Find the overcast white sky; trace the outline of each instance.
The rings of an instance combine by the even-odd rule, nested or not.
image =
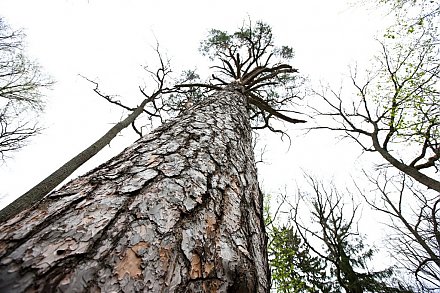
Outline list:
[[[353,7],[345,0],[235,1],[205,1],[87,0],[0,0],[0,14],[14,28],[24,28],[27,35],[28,51],[53,78],[57,82],[46,98],[48,107],[40,119],[46,128],[42,135],[34,138],[29,146],[16,153],[13,159],[0,166],[0,208],[22,194],[99,137],[123,116],[121,110],[102,100],[92,92],[92,86],[77,75],[81,74],[100,82],[102,90],[109,94],[119,94],[124,102],[135,107],[142,100],[137,89],[145,80],[139,65],[148,64],[154,65],[155,58],[151,48],[157,38],[163,51],[169,56],[175,70],[207,66],[198,52],[199,43],[211,28],[235,30],[249,15],[253,20],[263,20],[271,25],[278,43],[292,46],[296,51],[296,57],[293,65],[315,82],[321,79],[337,84],[348,72],[348,66],[357,62],[360,66],[368,64],[378,46],[374,38],[384,27],[382,19],[383,14],[360,7]],[[259,164],[260,179],[266,192],[273,192],[287,185],[294,185],[303,169],[322,176],[349,180],[353,169],[360,169],[359,150],[341,143],[335,145],[330,135],[314,134],[300,137],[299,126],[291,126],[292,145],[288,151],[288,144],[280,142],[279,137],[271,136],[264,139],[263,144],[267,144],[265,159],[269,164]],[[135,138],[130,129],[75,174],[81,174],[109,158],[131,144]]]

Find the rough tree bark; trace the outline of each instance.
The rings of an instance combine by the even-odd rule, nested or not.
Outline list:
[[[23,211],[0,227],[0,291],[15,292],[256,292],[268,292],[270,288],[266,249],[266,237],[262,215],[262,195],[258,186],[251,140],[251,131],[245,97],[230,85],[201,102],[186,110],[176,119],[170,120],[106,163],[49,195],[35,209]]]

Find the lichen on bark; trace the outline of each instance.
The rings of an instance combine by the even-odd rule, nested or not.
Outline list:
[[[34,209],[25,211],[8,221],[0,229],[0,291],[17,292],[35,291],[100,292],[268,292],[270,286],[266,249],[266,238],[262,216],[262,196],[258,186],[246,98],[232,87],[227,87],[186,110],[180,116],[170,120],[132,145],[117,156],[81,177],[72,181],[48,196]]]

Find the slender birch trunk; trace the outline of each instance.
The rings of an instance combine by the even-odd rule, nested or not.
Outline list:
[[[0,227],[0,292],[240,292],[268,292],[270,288],[266,249],[266,238],[262,214],[262,195],[258,186],[251,140],[251,132],[245,97],[230,86],[184,112],[178,118],[168,121],[109,161],[46,197],[35,209],[23,211]]]

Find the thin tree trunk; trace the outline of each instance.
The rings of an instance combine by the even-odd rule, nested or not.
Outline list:
[[[179,117],[164,124],[111,160],[85,175],[69,183],[45,199],[23,219],[17,215],[0,228],[0,292],[23,292],[27,290],[39,292],[65,291],[70,292],[268,292],[270,284],[266,250],[266,240],[262,211],[262,195],[258,187],[251,138],[251,132],[244,96],[228,87],[213,96],[186,110]]]
[[[119,122],[115,125],[99,139],[94,143],[66,163],[24,194],[0,211],[0,224],[15,215],[16,215],[22,211],[31,207],[45,196],[60,184],[75,171],[112,141],[111,140],[121,131],[135,121],[138,116],[142,113],[148,99],[145,99],[132,113],[123,120]]]

